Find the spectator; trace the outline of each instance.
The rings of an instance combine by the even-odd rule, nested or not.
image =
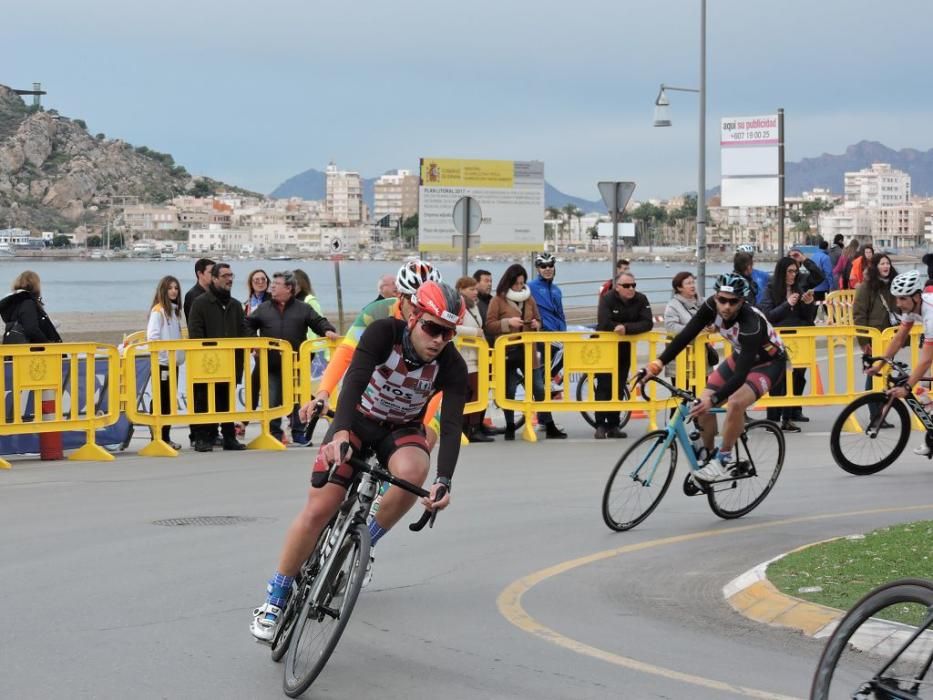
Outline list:
[[[872,259],[865,274],[864,282],[856,291],[853,309],[853,319],[856,326],[870,327],[883,331],[890,327],[899,325],[900,321],[896,313],[897,309],[896,300],[890,290],[890,283],[898,274],[887,254],[882,253]],[[870,338],[860,337],[858,341],[864,353],[873,354],[881,354],[881,348],[872,348]],[[873,385],[872,376],[866,376],[865,390],[871,391]],[[872,419],[877,415],[877,406],[869,405]]]
[[[477,303],[478,289],[477,282],[473,277],[465,276],[457,280],[456,289],[462,296],[466,305],[466,312],[463,318],[462,325],[457,326],[457,336],[478,337],[483,336],[483,324]],[[482,430],[485,409],[483,411],[464,414],[463,419],[463,433],[470,442],[491,442],[495,439]],[[468,372],[468,393],[467,402],[472,402],[478,400],[478,388],[479,366],[477,356],[477,350],[471,347],[462,347],[460,351],[466,363]]]
[[[246,319],[242,304],[231,296],[234,274],[227,263],[212,263],[210,288],[195,299],[191,307],[188,326],[190,339],[223,338],[247,337]],[[218,428],[217,422],[192,426],[195,450],[201,452],[212,451]],[[226,382],[216,382],[214,386],[216,412],[230,411],[232,387]],[[234,422],[222,422],[220,426],[223,450],[243,450],[246,446],[236,440]],[[204,413],[208,411],[208,385],[203,383],[194,384],[194,413]],[[235,383],[239,382],[243,369],[244,360],[242,352],[235,352]]]
[[[787,256],[779,260],[777,264],[760,309],[775,328],[786,327],[813,326],[817,311],[814,301],[815,294],[811,287],[805,291],[799,279],[800,260]],[[767,408],[768,419],[780,422],[781,429],[786,432],[800,432],[801,430],[793,421],[808,421],[803,415],[800,407]],[[806,384],[806,368],[793,368],[792,375],[794,396],[801,396]],[[786,380],[773,387],[769,393],[773,396],[787,396]]]
[[[651,331],[653,324],[650,305],[646,296],[636,291],[637,284],[634,275],[629,272],[623,272],[617,277],[615,288],[600,298],[596,331],[611,331],[623,337]],[[612,374],[596,374],[595,398],[599,401],[612,401],[614,390],[619,398],[623,396],[622,390],[626,383],[631,362],[631,344],[624,340],[619,342],[617,351],[618,381],[617,387],[612,387]],[[627,436],[619,427],[619,411],[597,411],[595,415],[596,429],[594,437],[598,439],[613,438],[623,438]]]
[[[826,294],[830,291],[833,273],[833,264],[827,252],[828,244],[826,241],[821,241],[818,250],[814,252],[810,258],[819,269],[822,274],[823,278],[821,282],[813,287],[814,294],[814,298],[817,302],[821,302],[825,300]]]
[[[0,316],[6,324],[3,344],[42,344],[63,342],[56,327],[50,319],[45,309],[41,293],[41,282],[38,274],[27,269],[16,277],[11,286],[12,292],[0,300]]]
[[[541,329],[540,318],[536,303],[526,284],[527,272],[521,264],[512,264],[504,273],[497,287],[496,295],[489,304],[485,329],[491,335],[496,336],[530,330],[535,331]],[[517,387],[523,381],[524,363],[524,348],[521,344],[508,348],[505,371],[506,395],[509,399],[514,399]],[[543,384],[544,373],[537,354],[533,352],[532,393],[534,400],[541,401],[544,396]],[[505,410],[506,427],[504,440],[514,440],[515,434],[514,411]],[[546,437],[561,439],[567,435],[552,422],[546,424]]]
[[[620,274],[630,272],[630,260],[623,258],[617,259],[615,270],[616,270],[614,279],[617,279]],[[613,278],[604,282],[599,292],[599,297],[602,298],[607,293],[613,289]]]
[[[922,259],[922,263],[927,266],[927,280],[933,280],[933,254],[927,252]]]
[[[562,301],[562,292],[554,280],[556,273],[554,256],[546,252],[536,256],[535,265],[539,276],[528,285],[540,313],[543,331],[558,332],[566,331],[567,327]],[[553,381],[552,396],[561,390],[562,355],[558,355],[558,362],[553,362],[553,354],[550,367],[543,367],[545,381]],[[538,424],[552,424],[553,420],[549,412],[538,412]],[[546,357],[543,344],[539,344],[538,349],[542,358]],[[559,352],[560,345],[552,344],[552,353]]]
[[[490,349],[494,347],[495,337],[485,330],[489,303],[493,299],[490,293],[492,289],[492,275],[490,271],[483,269],[478,269],[472,274],[477,283],[477,298],[476,307],[479,312],[486,341]],[[502,431],[486,425],[485,418],[480,430],[486,435],[491,436],[497,434],[501,434]]]
[[[195,285],[185,294],[183,305],[184,314],[187,323],[189,318],[192,305],[195,299],[207,291],[210,287],[212,279],[212,271],[215,261],[205,258],[201,258],[195,263],[196,281]]]
[[[849,277],[849,288],[856,289],[864,282],[864,273],[874,255],[874,249],[872,245],[867,244],[861,248],[860,255],[852,261]]]
[[[801,293],[815,289],[818,285],[824,281],[824,273],[817,263],[807,257],[799,247],[795,246],[789,250],[788,256],[795,260],[798,264],[797,283]]]
[[[263,269],[258,269],[251,272],[248,278],[247,285],[248,290],[247,299],[244,305],[244,312],[248,316],[262,303],[271,297],[268,290],[269,280],[267,273]]]
[[[263,303],[253,314],[246,318],[246,325],[252,331],[258,331],[261,337],[277,338],[288,342],[296,353],[307,336],[308,329],[312,329],[318,334],[334,340],[338,337],[334,326],[325,318],[321,316],[308,304],[297,298],[299,287],[294,271],[274,272],[270,289],[271,299]],[[280,353],[270,352],[268,366],[269,406],[279,406],[292,392],[291,377],[283,377]],[[297,415],[299,406],[295,405],[290,415],[292,441],[297,444],[305,444],[302,423]],[[270,420],[270,433],[282,442],[284,436],[280,417]]]
[[[735,253],[733,260],[734,271],[738,274],[742,275],[749,283],[751,291],[751,298],[755,300],[753,305],[758,306],[761,302],[764,295],[764,291],[769,281],[769,277],[767,273],[762,270],[758,270],[754,268],[753,246],[748,245],[740,246],[742,249]]]
[[[165,276],[159,281],[153,300],[149,316],[146,333],[147,341],[181,340],[181,310],[179,306],[180,284],[174,276]],[[171,392],[169,352],[159,351],[159,360],[158,379],[153,378],[153,383],[159,381],[160,415],[170,415],[175,397]],[[170,440],[171,425],[164,425],[161,430],[161,439],[175,450],[181,450],[181,445]],[[175,351],[175,364],[174,371],[177,385],[178,366],[184,363],[184,351]],[[154,412],[152,402],[150,402],[150,413]]]
[[[323,312],[320,303],[314,294],[313,288],[309,276],[301,269],[295,269],[293,273],[297,288],[295,295],[296,299],[309,305],[318,315],[323,317]],[[310,329],[307,332],[307,339],[322,337]]]
[[[691,272],[684,271],[676,274],[672,280],[673,296],[664,309],[664,327],[668,333],[675,335],[681,331],[695,314],[699,308],[700,300],[697,293],[695,276]],[[713,347],[708,344],[706,361],[708,372],[718,365],[718,355]],[[672,378],[676,377],[676,363],[671,363],[665,369],[666,375]],[[710,326],[706,330],[711,332],[716,330],[714,326]]]
[[[852,261],[857,257],[860,245],[856,239],[852,239],[844,249],[836,263],[833,270],[834,277],[838,280],[838,289],[849,289],[849,277],[851,270]]]
[[[838,283],[838,276],[835,270],[837,264],[844,251],[844,238],[842,234],[836,234],[834,237],[832,246],[829,247],[828,254],[829,255],[833,270],[833,277],[831,283],[831,289],[834,290],[839,288]]]
[[[395,282],[395,275],[388,274],[380,277],[380,278],[377,284],[377,298],[373,301],[378,301],[390,298],[395,298],[398,296],[398,292]]]

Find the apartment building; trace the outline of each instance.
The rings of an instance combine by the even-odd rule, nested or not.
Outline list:
[[[178,210],[172,205],[139,204],[125,207],[123,211],[124,224],[133,232],[146,233],[175,230],[180,228]]]
[[[883,207],[903,205],[910,201],[911,193],[911,178],[907,173],[893,169],[888,163],[874,163],[871,167],[855,172],[844,173],[844,203],[846,207]]]
[[[377,222],[388,215],[393,222],[417,215],[420,178],[407,170],[398,170],[393,173],[385,174],[377,180],[374,186],[374,200],[373,217]]]
[[[325,216],[330,221],[339,225],[353,225],[361,223],[363,219],[364,209],[362,199],[362,181],[359,173],[351,171],[340,171],[332,161],[326,168],[326,183]]]

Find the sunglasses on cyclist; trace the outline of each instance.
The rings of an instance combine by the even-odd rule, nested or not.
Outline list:
[[[636,287],[636,283],[619,283],[617,286],[624,289],[635,289]]]
[[[716,302],[722,305],[735,306],[739,304],[743,299],[736,297],[729,298],[720,296],[717,295],[715,298]]]
[[[456,329],[448,327],[426,319],[420,319],[419,324],[424,332],[428,335],[433,338],[441,337],[443,341],[448,341],[452,339],[456,333]]]
[[[549,263],[551,264],[539,264],[536,266],[540,269],[548,268],[547,269],[553,268],[555,267],[554,263]]]

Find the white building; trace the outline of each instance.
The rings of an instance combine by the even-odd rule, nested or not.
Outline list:
[[[13,228],[7,228],[5,229],[0,229],[0,249],[8,249],[17,246],[22,246],[29,245],[29,240],[31,236],[29,229]]]
[[[188,244],[188,251],[194,253],[218,252],[235,253],[245,250],[250,250],[253,243],[253,238],[251,229],[229,228],[222,228],[218,226],[214,226],[204,229],[197,229],[189,231]]]
[[[818,230],[823,239],[827,241],[832,241],[836,235],[842,235],[845,241],[855,238],[864,239],[870,237],[872,233],[872,211],[865,208],[845,206],[829,212],[821,212],[818,221]]]
[[[892,169],[889,164],[875,163],[871,167],[855,172],[845,172],[845,207],[881,207],[902,205],[909,203],[911,195],[911,177],[906,173]]]
[[[420,178],[407,170],[398,170],[392,173],[381,176],[374,184],[374,198],[373,217],[377,222],[388,215],[394,222],[401,218],[408,218],[418,213],[418,202]]]
[[[338,170],[336,165],[332,162],[326,167],[326,188],[325,213],[328,219],[340,225],[350,225],[359,224],[363,218],[362,186],[360,174],[356,172]]]

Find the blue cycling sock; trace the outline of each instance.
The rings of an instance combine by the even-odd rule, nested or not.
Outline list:
[[[281,608],[285,606],[290,595],[294,577],[283,575],[277,572],[273,578],[268,581],[267,588],[267,604]]]
[[[371,546],[375,546],[379,540],[389,530],[380,526],[375,517],[369,521],[369,530],[371,537]]]
[[[719,448],[717,456],[721,464],[726,464],[732,460],[732,450],[727,451]]]

